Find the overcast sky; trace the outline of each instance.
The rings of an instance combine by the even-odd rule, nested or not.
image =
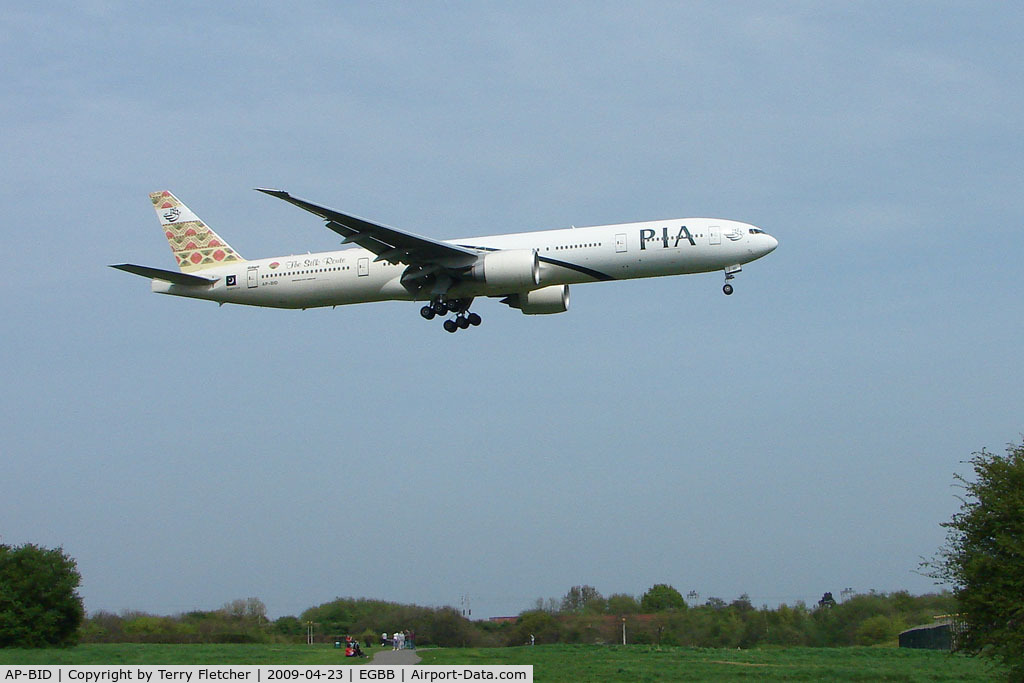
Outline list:
[[[914,572],[944,541],[941,526],[958,507],[952,478],[975,449],[1001,451],[1024,432],[1021,358],[1024,77],[1024,10],[1016,3],[530,3],[257,3],[226,11],[217,3],[94,2],[6,3],[0,13],[0,204],[3,208],[0,525],[3,543],[61,546],[79,562],[86,610],[181,612],[259,596],[277,618],[344,595],[456,607],[468,595],[475,617],[515,614],[578,583],[638,596],[656,582],[729,600],[748,592],[755,605],[815,601],[827,590],[931,592],[933,583]],[[227,306],[150,294],[148,281],[105,267],[123,261],[173,269],[174,263],[146,193],[168,188],[248,258],[337,249],[340,240],[315,217],[252,189],[277,186],[319,203],[437,238],[690,216],[728,217],[761,226],[781,241],[775,253],[744,268],[731,298],[721,295],[722,273],[575,286],[568,314],[527,317],[490,299],[476,306],[485,324],[454,336],[421,319],[413,303],[386,303],[301,312]]]

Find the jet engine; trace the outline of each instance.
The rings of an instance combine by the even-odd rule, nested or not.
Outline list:
[[[569,302],[569,285],[553,285],[526,292],[512,295],[502,300],[503,302],[527,315],[564,313],[568,310]]]
[[[520,249],[518,250],[500,250],[484,254],[474,263],[468,275],[468,279],[508,291],[527,289],[540,284],[540,263],[537,251],[530,249]]]

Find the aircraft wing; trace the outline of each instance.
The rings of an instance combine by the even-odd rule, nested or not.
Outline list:
[[[323,207],[293,196],[286,191],[266,188],[255,188],[261,192],[279,198],[325,219],[327,227],[344,237],[343,243],[354,243],[376,254],[376,261],[386,260],[394,264],[401,263],[412,266],[440,266],[444,268],[463,268],[473,264],[480,254],[471,249],[461,247],[374,223],[370,221]]]
[[[132,264],[117,264],[110,267],[152,279],[160,280],[180,285],[195,286],[206,286],[214,284],[220,278],[210,278],[173,271]]]

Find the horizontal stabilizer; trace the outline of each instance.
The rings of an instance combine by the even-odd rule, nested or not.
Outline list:
[[[217,282],[220,278],[209,278],[173,271],[131,264],[110,265],[110,267],[145,277],[164,281],[179,285],[190,286],[209,286]]]

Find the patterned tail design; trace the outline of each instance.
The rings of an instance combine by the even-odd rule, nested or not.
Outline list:
[[[181,272],[189,273],[231,262],[237,262],[245,260],[168,190],[150,193],[150,197]]]

